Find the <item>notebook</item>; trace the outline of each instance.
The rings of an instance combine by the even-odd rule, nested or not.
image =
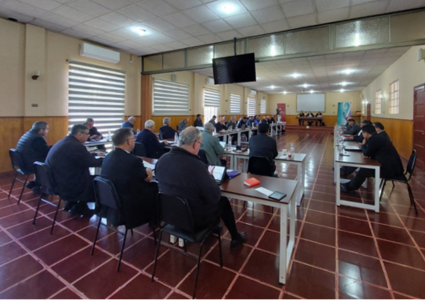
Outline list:
[[[244,180],[244,184],[250,187],[252,187],[260,184],[260,181],[255,178],[249,178]]]

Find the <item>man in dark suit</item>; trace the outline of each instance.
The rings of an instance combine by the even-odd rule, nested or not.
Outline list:
[[[100,133],[96,127],[94,127],[94,119],[92,118],[87,118],[85,123],[82,125],[86,126],[89,130],[89,136],[87,140],[90,141],[95,141],[99,140],[103,138],[102,134]],[[102,150],[106,151],[106,149],[104,145],[99,145],[96,147],[100,150]]]
[[[353,135],[348,137],[348,140],[354,141],[358,143],[362,143],[364,139],[363,135],[362,130],[360,130],[357,135]],[[362,120],[361,122],[361,126],[369,125],[372,123],[368,120]]]
[[[355,120],[351,118],[348,119],[348,124],[345,131],[344,130],[343,134],[351,135],[355,135],[354,136],[358,134],[361,129],[361,127],[357,124]]]
[[[170,119],[169,117],[165,117],[164,119],[163,117],[163,126],[160,127],[159,136],[161,140],[164,139],[170,139],[174,138],[176,131],[171,127],[170,126]]]
[[[89,129],[83,125],[74,125],[69,135],[58,142],[52,147],[46,159],[46,163],[52,175],[55,190],[59,193],[60,197],[68,202],[66,206],[66,210],[71,209],[71,213],[77,215],[91,215],[92,213],[87,206],[87,202],[94,202],[93,179],[89,171],[89,167],[100,167],[104,159],[96,159],[95,156],[89,153],[83,144],[87,139],[89,135]],[[98,153],[99,156],[104,156],[104,153]]]
[[[365,158],[373,159],[377,161],[381,164],[380,171],[381,177],[394,177],[403,175],[404,170],[400,157],[392,143],[385,137],[377,134],[374,125],[366,125],[362,127],[364,139],[362,149]],[[363,183],[366,178],[375,176],[375,171],[371,169],[361,168],[360,169],[355,178],[349,182],[341,185],[341,191],[348,193],[354,193]],[[374,180],[379,180],[378,178]]]
[[[213,124],[214,127],[216,125],[216,121],[217,117],[214,115],[213,115],[211,120],[209,120],[209,123]]]
[[[246,241],[246,234],[243,232],[239,233],[236,226],[233,211],[228,198],[221,196],[220,188],[212,176],[213,168],[209,171],[198,155],[201,146],[203,141],[202,133],[199,129],[192,127],[188,127],[181,133],[178,147],[174,147],[171,151],[160,158],[156,166],[155,172],[160,192],[174,196],[183,197],[187,200],[193,216],[193,220],[196,228],[199,229],[205,228],[215,223],[220,217],[229,231],[231,238],[231,248],[236,248]]]
[[[151,120],[147,120],[145,123],[145,128],[137,135],[136,142],[142,143],[145,147],[146,151],[148,157],[153,158],[158,158],[163,154],[167,151],[166,150],[164,146],[167,145],[167,141],[159,142],[155,134],[154,133],[155,126],[155,122]]]
[[[134,125],[136,121],[136,118],[134,116],[130,116],[127,121],[126,120],[123,124],[122,122],[121,128],[130,128],[132,129],[134,134],[136,135],[137,133],[134,129]]]
[[[276,140],[268,136],[267,134],[269,130],[269,125],[267,124],[261,123],[258,128],[258,135],[252,136],[249,142],[249,151],[250,149],[249,157],[255,156],[260,157],[266,157],[269,161],[273,172],[270,172],[273,174],[276,168],[275,164],[274,159],[278,155],[277,146]]]
[[[305,115],[303,111],[301,111],[298,116],[299,118],[304,117],[305,117]],[[303,121],[299,119],[299,125],[301,125],[301,121],[302,122],[304,126],[304,121]]]
[[[197,127],[203,127],[203,123],[201,118],[201,114],[197,114],[196,119],[194,122],[194,126]]]
[[[237,124],[237,128],[242,128],[242,126],[246,126],[247,118],[245,115],[244,117],[240,118]]]
[[[220,118],[220,121],[216,123],[214,127],[215,127],[217,133],[218,132],[219,132],[223,130],[226,130],[225,119],[225,117],[221,117],[223,118]]]
[[[103,162],[102,167],[101,176],[111,181],[114,185],[122,205],[123,205],[125,224],[130,227],[139,226],[148,222],[155,223],[156,207],[155,202],[158,191],[158,187],[156,183],[150,182],[152,178],[152,170],[144,167],[143,160],[129,153],[135,148],[135,137],[130,128],[122,128],[115,131],[112,139],[115,149],[106,156]]]
[[[322,126],[322,121],[324,120],[317,120],[316,122],[316,126]],[[322,118],[323,116],[321,112],[319,111],[315,116],[315,117]]]
[[[384,125],[382,123],[378,122],[374,122],[373,124],[376,130],[377,134],[378,134],[388,139],[389,141],[390,139],[390,138],[386,131],[385,130]]]
[[[314,115],[310,110],[306,115],[306,117],[314,117]],[[313,122],[314,121],[308,121],[308,125],[311,126]]]

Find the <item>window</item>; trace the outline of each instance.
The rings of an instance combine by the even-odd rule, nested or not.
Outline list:
[[[252,116],[256,115],[256,99],[254,98],[250,98],[249,96],[248,101],[247,110],[247,114],[248,116]]]
[[[219,112],[218,111],[219,106],[220,108],[221,100],[221,94],[219,90],[204,88],[204,117],[205,123],[209,121],[212,117],[214,115],[218,116]]]
[[[389,113],[392,114],[398,114],[399,112],[399,82],[398,80],[390,84],[389,89]]]
[[[153,84],[153,115],[158,116],[183,115],[189,115],[189,85],[160,79],[154,77]]]
[[[375,94],[375,114],[381,114],[381,110],[382,98],[381,90],[378,90]]]
[[[265,114],[266,112],[266,100],[264,99],[262,99],[260,103],[260,114]]]
[[[74,124],[84,124],[87,118],[93,118],[95,122],[95,126],[104,137],[107,137],[108,133],[120,128],[124,120],[125,106],[125,72],[69,60],[69,68],[68,117],[68,126],[69,130]]]
[[[240,114],[241,112],[241,97],[240,95],[230,94],[230,113],[233,114]]]

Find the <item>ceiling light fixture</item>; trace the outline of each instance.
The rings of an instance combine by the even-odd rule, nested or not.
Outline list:
[[[226,13],[228,13],[228,14],[234,11],[235,7],[231,4],[227,4],[222,6],[222,10]]]
[[[291,76],[295,79],[301,76],[300,74],[296,73],[292,74]]]
[[[311,95],[313,93],[315,92],[312,90],[310,90]]]
[[[287,93],[287,91],[283,91],[283,94],[286,95]]]
[[[142,35],[146,34],[147,31],[145,29],[141,28],[137,28],[136,31],[139,35]]]
[[[344,89],[340,89],[341,94],[342,93],[346,91]]]
[[[355,39],[354,46],[358,47],[360,44],[360,34],[358,33],[355,34]]]
[[[307,86],[309,85],[305,83],[303,86],[305,88],[309,87]]]
[[[347,84],[348,83],[344,81],[344,82],[339,83],[343,86],[346,86]]]
[[[273,85],[272,84],[271,89],[274,89],[276,87]]]
[[[270,52],[271,54],[269,55],[273,56],[276,56],[276,49],[274,45],[272,45],[271,48]]]
[[[348,69],[344,70],[343,73],[345,73],[347,75],[351,74],[353,71],[354,70]]]

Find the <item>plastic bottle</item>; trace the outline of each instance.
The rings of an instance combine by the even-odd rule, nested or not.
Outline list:
[[[179,142],[179,138],[177,132],[175,132],[174,138],[174,142],[177,143]]]
[[[290,154],[293,154],[295,150],[294,145],[293,141],[292,143],[291,141],[290,148],[290,152],[289,150]]]
[[[232,146],[232,138],[233,137],[229,136],[228,141],[228,145],[229,151]]]

